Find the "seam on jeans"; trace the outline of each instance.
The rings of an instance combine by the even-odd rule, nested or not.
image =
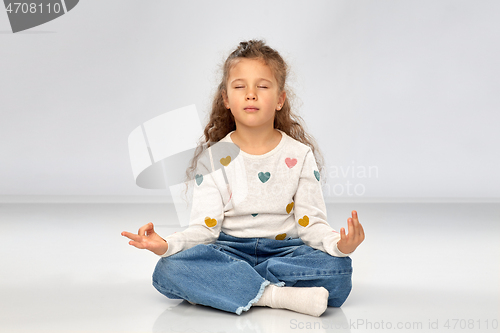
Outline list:
[[[307,277],[326,276],[345,275],[351,275],[352,273],[352,271],[330,271],[328,272],[322,272],[311,274],[281,274],[280,273],[279,278],[284,277]]]
[[[246,261],[242,259],[235,258],[232,256],[228,254],[226,249],[218,245],[214,244],[209,244],[209,246],[211,246],[215,249],[219,251],[231,260],[233,261],[244,262],[246,263]]]
[[[269,285],[270,283],[270,281],[266,280],[261,284],[259,291],[257,295],[254,299],[250,300],[248,304],[244,307],[241,307],[237,308],[236,313],[238,315],[240,315],[242,311],[248,311],[251,306],[260,299],[264,291],[265,287]]]

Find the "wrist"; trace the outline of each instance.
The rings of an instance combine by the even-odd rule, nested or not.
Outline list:
[[[162,243],[154,253],[160,256],[164,254],[168,251],[168,244],[164,239],[164,243]]]
[[[340,241],[336,243],[337,249],[341,254],[347,255],[353,252],[354,250],[355,249],[351,249],[341,244],[339,244],[340,242]]]

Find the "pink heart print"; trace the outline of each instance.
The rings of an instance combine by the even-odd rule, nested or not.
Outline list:
[[[286,165],[290,168],[294,167],[297,163],[297,159],[295,158],[286,158],[285,161]]]

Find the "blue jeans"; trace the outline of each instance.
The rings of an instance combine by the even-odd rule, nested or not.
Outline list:
[[[308,287],[323,286],[329,291],[328,306],[341,307],[352,289],[351,277],[352,273],[351,259],[347,257],[335,257],[304,244],[301,239],[277,240],[262,238],[238,238],[222,233],[214,244],[200,244],[171,256],[161,258],[157,264],[153,276],[153,285],[161,293],[171,299],[182,299],[203,305],[238,314],[249,309],[253,304],[259,300],[265,287],[270,284],[281,286]]]

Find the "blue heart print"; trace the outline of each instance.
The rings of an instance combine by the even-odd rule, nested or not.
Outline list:
[[[203,175],[201,174],[197,174],[195,177],[197,185],[199,186],[203,181]]]
[[[270,177],[270,173],[268,172],[262,173],[264,172],[259,172],[258,176],[261,182],[264,183],[268,181]]]

